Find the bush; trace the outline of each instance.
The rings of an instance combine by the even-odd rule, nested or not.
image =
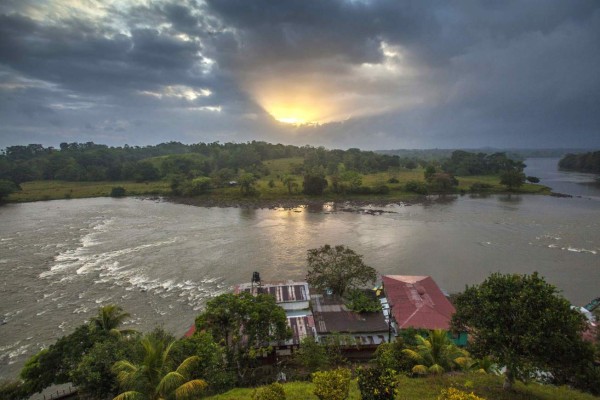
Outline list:
[[[411,180],[405,184],[405,189],[407,192],[411,192],[424,195],[428,194],[428,188],[426,184],[426,183],[414,180]]]
[[[279,383],[274,383],[269,385],[257,388],[253,393],[252,400],[285,400],[286,397],[283,385]]]
[[[397,374],[394,370],[388,369],[384,370],[375,368],[363,369],[362,368],[358,370],[358,383],[361,394],[362,400],[393,400],[397,391],[398,383]]]
[[[376,185],[372,190],[374,194],[387,194],[390,192],[390,188],[387,185],[383,184],[378,184],[380,185]]]
[[[27,391],[24,385],[21,381],[17,380],[7,380],[5,381],[0,381],[0,398],[3,399],[19,400],[28,398],[30,395]]]
[[[470,191],[473,192],[483,192],[493,188],[493,185],[485,183],[475,182],[477,183],[473,183],[470,187]]]
[[[126,189],[122,187],[118,186],[120,187],[113,187],[111,190],[110,196],[113,197],[124,197],[126,194]]]
[[[449,388],[447,389],[443,389],[437,399],[440,400],[486,400],[483,398],[478,396],[473,393],[468,393],[458,389],[454,388]]]
[[[526,179],[528,182],[536,184],[540,182],[540,178],[533,176],[527,176]]]
[[[399,183],[399,180],[397,178],[393,177],[389,179],[388,179],[387,183],[393,184],[395,183]]]
[[[322,372],[317,372],[313,374],[314,394],[321,400],[344,400],[348,397],[351,375],[350,369],[340,368],[335,370]]]

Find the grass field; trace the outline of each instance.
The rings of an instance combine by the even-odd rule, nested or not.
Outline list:
[[[109,196],[112,188],[116,186],[124,187],[128,196],[155,195],[169,195],[169,181],[160,181],[143,183],[131,182],[74,182],[52,181],[34,181],[21,184],[22,190],[9,196],[8,201],[13,202],[24,202],[45,200]],[[302,192],[302,176],[290,174],[293,166],[302,164],[303,158],[286,158],[284,159],[268,160],[264,163],[270,171],[269,175],[258,180],[256,184],[257,196],[261,200],[269,201],[284,200],[303,200],[307,198]],[[410,201],[420,196],[404,190],[405,184],[410,180],[424,181],[424,169],[394,171],[362,175],[362,185],[371,187],[384,184],[390,188],[389,194],[383,195],[365,195],[335,194],[328,190],[321,196],[311,199],[320,199],[324,201],[344,201],[348,200],[373,201]],[[469,192],[471,185],[475,183],[485,183],[492,186],[488,193],[501,193],[506,192],[506,187],[500,184],[498,176],[474,176],[462,177],[457,177],[459,183],[458,190],[464,193]],[[217,200],[245,200],[238,187],[214,188],[210,193],[202,196]],[[549,194],[550,190],[546,186],[525,184],[515,193],[532,194]],[[295,181],[291,194],[282,179],[286,174],[293,177]],[[399,183],[387,183],[391,177],[397,179]]]
[[[397,400],[433,400],[437,399],[442,389],[452,387],[467,391],[489,400],[591,400],[599,398],[564,387],[556,387],[531,383],[527,385],[516,383],[514,392],[504,392],[502,386],[503,378],[491,375],[472,374],[466,375],[446,375],[437,377],[417,378],[400,377],[399,391],[396,397]],[[313,393],[313,384],[306,382],[292,382],[284,385],[287,400],[307,400],[318,399]],[[208,397],[207,400],[236,400],[251,399],[254,388],[238,388],[217,396]],[[349,400],[357,400],[361,398],[356,381],[352,381]]]
[[[164,195],[168,194],[170,190],[168,182],[161,181],[145,183],[127,182],[75,182],[53,181],[33,181],[21,184],[22,190],[9,196],[8,200],[11,202],[26,202],[46,200],[77,198],[103,197],[109,196],[112,188],[120,186],[125,188],[127,195]]]

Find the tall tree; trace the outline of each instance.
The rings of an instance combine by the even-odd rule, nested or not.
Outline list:
[[[363,261],[363,256],[356,253],[352,250],[342,245],[338,245],[334,247],[327,244],[319,248],[308,250],[307,261],[308,266],[307,281],[310,285],[320,290],[330,289],[335,295],[344,296],[348,289],[354,288],[372,283],[376,280],[377,274],[375,269],[366,265]]]
[[[125,335],[135,333],[135,330],[127,329],[117,329],[123,323],[126,318],[130,317],[130,314],[123,311],[122,307],[112,304],[111,305],[107,305],[100,308],[97,315],[91,318],[90,323],[93,329],[98,332],[114,335],[119,335],[123,334]]]
[[[192,379],[192,372],[200,362],[199,357],[195,356],[188,357],[175,369],[171,368],[170,352],[174,342],[168,342],[161,338],[151,335],[147,335],[141,341],[144,351],[142,363],[136,363],[126,360],[122,360],[115,363],[113,369],[116,374],[121,388],[126,390],[114,398],[114,400],[161,400],[174,399],[178,400],[192,398],[201,394],[207,386],[206,381],[199,379]]]
[[[526,177],[524,173],[520,171],[516,170],[509,170],[504,172],[500,176],[500,183],[507,186],[508,190],[513,190],[513,189],[521,187],[525,181]]]
[[[212,334],[216,341],[220,342],[225,346],[230,366],[237,370],[239,379],[243,379],[246,372],[258,355],[265,350],[269,350],[272,343],[288,339],[291,335],[284,310],[275,303],[275,298],[266,294],[259,294],[254,296],[246,292],[239,294],[223,294],[207,302],[205,310],[196,320],[196,331],[206,331]]]
[[[467,286],[465,291],[457,296],[455,301],[456,311],[452,320],[453,327],[458,330],[466,330],[470,335],[472,352],[479,356],[489,355],[498,360],[499,364],[505,366],[505,389],[509,390],[516,379],[526,379],[533,370],[549,370],[562,368],[569,364],[574,368],[578,362],[570,355],[577,349],[583,349],[581,334],[585,325],[583,317],[572,309],[568,301],[559,295],[555,287],[547,283],[536,272],[532,275],[504,275],[496,273],[492,275],[479,285]],[[582,362],[586,362],[585,352],[576,351]]]

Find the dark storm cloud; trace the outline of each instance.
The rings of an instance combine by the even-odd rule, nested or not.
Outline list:
[[[338,147],[391,148],[401,147],[558,146],[600,146],[600,50],[600,3],[593,0],[458,2],[379,0],[280,1],[252,0],[160,1],[142,3],[112,0],[88,11],[80,3],[60,0],[50,2],[5,0],[0,9],[0,147],[32,139],[54,145],[61,140],[92,140],[114,144],[144,144],[170,140],[196,141],[261,139],[301,144],[307,143]],[[268,100],[306,89],[319,109],[334,103],[333,122],[318,126],[293,127],[276,123],[269,115]]]

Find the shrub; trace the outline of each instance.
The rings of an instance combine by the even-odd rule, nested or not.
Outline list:
[[[440,400],[486,400],[483,398],[478,396],[473,393],[468,393],[458,389],[454,388],[449,388],[447,389],[443,389],[437,399]]]
[[[388,180],[387,182],[391,184],[398,183],[399,183],[399,180],[397,178],[393,177],[389,179]]]
[[[526,179],[528,182],[536,184],[540,182],[540,178],[533,176],[527,176]]]
[[[122,187],[118,186],[120,187],[113,187],[111,190],[110,196],[113,197],[124,197],[126,194],[126,189]]]
[[[428,194],[428,189],[427,185],[423,182],[418,181],[414,180],[411,180],[405,184],[405,189],[407,192],[411,192],[424,195]]]
[[[350,369],[340,368],[339,369],[322,372],[317,372],[313,374],[314,394],[321,400],[345,400],[349,394],[349,388],[351,376]]]
[[[470,187],[470,191],[473,192],[483,192],[493,188],[493,185],[485,183],[475,182],[477,183],[473,183]]]
[[[397,374],[394,370],[388,369],[384,370],[375,368],[363,369],[362,368],[358,370],[358,383],[361,394],[362,400],[394,400],[398,385]]]
[[[375,186],[374,186],[372,190],[374,194],[387,194],[390,192],[390,188],[386,185],[384,184],[380,184]]]
[[[274,383],[269,385],[257,388],[253,393],[252,400],[285,400],[286,397],[283,385],[279,383]]]

